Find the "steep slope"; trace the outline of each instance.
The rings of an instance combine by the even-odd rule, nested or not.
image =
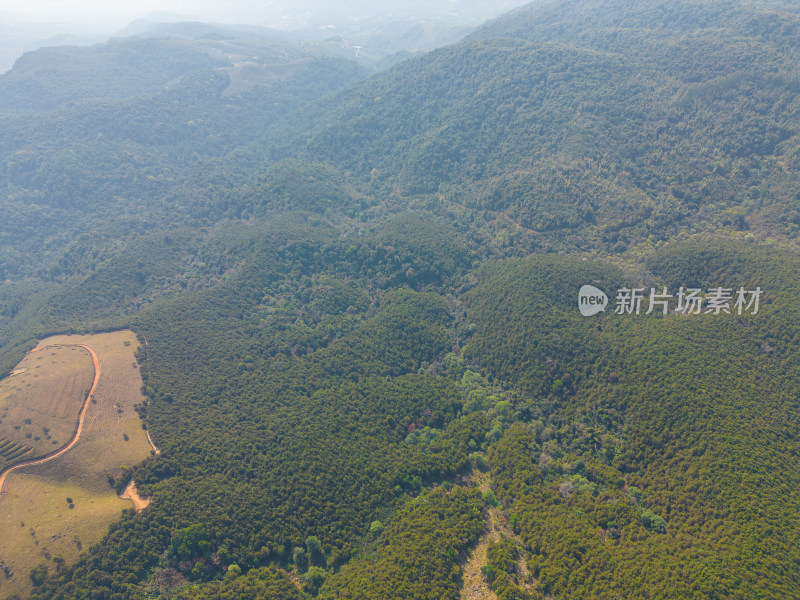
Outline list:
[[[538,3],[486,26],[461,44],[407,62],[327,104],[309,135],[308,156],[330,162],[362,179],[365,190],[404,197],[439,193],[440,201],[511,217],[520,227],[534,231],[542,247],[619,250],[650,235],[663,239],[683,228],[752,230],[760,234],[797,236],[797,159],[798,63],[794,32],[800,24],[796,9],[783,3],[781,12],[749,3],[671,3],[668,9],[655,2],[589,3]]]

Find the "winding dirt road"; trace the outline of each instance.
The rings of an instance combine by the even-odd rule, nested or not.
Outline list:
[[[153,442],[149,432],[149,428],[145,431],[146,437],[149,443],[156,455],[160,454],[160,451]]]
[[[75,434],[70,442],[62,448],[40,458],[34,459],[29,459],[8,467],[0,473],[0,492],[1,494],[8,474],[17,469],[42,464],[54,459],[64,454],[72,448],[79,440],[82,430],[87,409],[98,383],[101,371],[100,362],[94,349],[88,345],[82,344],[55,344],[57,345],[44,346],[35,348],[28,353],[31,353],[53,347],[76,346],[86,349],[92,356],[95,371],[93,382],[84,402],[78,417],[78,425]]]

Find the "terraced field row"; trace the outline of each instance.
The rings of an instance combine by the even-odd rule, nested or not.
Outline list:
[[[5,437],[0,440],[0,457],[3,457],[0,461],[0,466],[3,466],[3,463],[9,464],[31,453],[33,449],[29,446],[14,442]]]

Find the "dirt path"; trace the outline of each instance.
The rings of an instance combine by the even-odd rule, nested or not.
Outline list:
[[[496,600],[497,596],[489,587],[482,573],[481,568],[487,564],[487,548],[490,540],[494,539],[493,534],[496,534],[490,523],[490,527],[470,554],[462,572],[463,584],[461,591],[461,600],[476,600],[481,599]]]
[[[495,509],[490,509],[488,513],[488,525],[487,529],[480,539],[477,545],[470,553],[462,569],[463,585],[461,591],[461,600],[477,600],[481,599],[492,600],[497,600],[497,596],[489,587],[480,569],[487,564],[487,548],[490,541],[496,541],[499,537],[497,526],[497,518]],[[490,479],[488,473],[477,472],[473,479],[483,494],[490,488]]]
[[[65,446],[43,457],[35,459],[29,459],[8,467],[0,473],[0,492],[1,494],[8,474],[17,469],[42,464],[54,459],[64,454],[68,451],[78,442],[83,428],[86,411],[99,381],[101,371],[100,362],[94,349],[88,345],[82,344],[59,344],[57,345],[37,347],[30,351],[30,353],[36,352],[47,348],[69,346],[75,346],[84,348],[91,354],[94,366],[94,378],[90,389],[79,413],[77,429],[71,441]]]
[[[489,543],[499,541],[502,536],[519,541],[517,537],[512,530],[507,520],[502,514],[499,508],[492,508],[488,510],[487,529],[475,547],[468,556],[466,562],[462,568],[463,585],[461,589],[461,600],[497,600],[497,596],[489,587],[483,576],[481,569],[487,564],[487,551]],[[524,555],[519,562],[519,576],[521,588],[532,589],[534,585],[527,568]],[[472,478],[482,493],[488,492],[491,481],[488,473],[477,472]]]
[[[153,442],[150,435],[149,430],[145,430],[146,437],[149,443],[156,455],[160,454],[160,451]]]

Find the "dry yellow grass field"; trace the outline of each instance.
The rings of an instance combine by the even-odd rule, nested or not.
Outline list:
[[[29,354],[14,370],[14,374],[0,382],[0,469],[19,460],[45,455],[65,445],[75,433],[78,414],[91,385],[94,375],[93,361],[87,349],[75,346],[54,346],[42,351]]]
[[[123,465],[135,465],[151,454],[152,448],[133,405],[146,401],[141,394],[141,378],[135,364],[134,352],[138,345],[135,335],[129,331],[81,336],[57,336],[41,341],[37,347],[83,344],[94,349],[100,363],[100,374],[92,401],[87,404],[83,427],[77,443],[66,453],[42,464],[20,468],[8,473],[0,498],[0,561],[11,568],[13,575],[8,581],[0,573],[0,599],[15,594],[24,595],[30,588],[29,570],[43,562],[49,563],[51,572],[56,568],[52,557],[59,556],[69,563],[104,535],[110,523],[126,508],[133,508],[131,501],[119,498],[108,483],[108,475],[119,476]],[[26,358],[50,351],[46,349],[31,354]],[[72,499],[73,509],[69,505],[67,498]]]

